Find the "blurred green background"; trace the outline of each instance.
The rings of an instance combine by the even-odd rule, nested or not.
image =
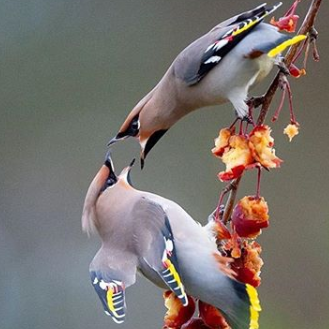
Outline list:
[[[160,291],[142,277],[127,293],[128,315],[125,324],[118,326],[104,315],[99,301],[90,283],[88,265],[100,245],[97,237],[88,238],[81,232],[80,219],[85,194],[91,180],[102,163],[107,141],[115,134],[127,114],[139,99],[155,85],[180,50],[222,20],[260,4],[252,0],[239,1],[209,0],[110,0],[69,0],[2,0],[0,13],[1,98],[0,245],[0,329],[91,328],[160,328],[165,310]],[[289,120],[287,104],[279,122],[273,125],[277,154],[285,161],[281,169],[263,174],[262,193],[270,205],[271,225],[259,239],[263,247],[264,265],[260,292],[263,308],[260,320],[261,328],[329,329],[329,256],[329,206],[327,189],[329,184],[328,109],[328,36],[327,19],[329,12],[325,0],[318,19],[320,63],[309,62],[307,75],[299,80],[291,80],[297,117],[301,125],[300,133],[291,144],[281,132]],[[149,155],[143,173],[136,165],[132,174],[135,186],[175,200],[195,218],[203,223],[215,206],[222,185],[215,176],[224,167],[210,152],[219,129],[230,124],[234,116],[231,104],[226,105],[194,113],[183,119],[170,130]],[[134,139],[115,145],[113,154],[117,170],[139,155],[139,145]],[[239,196],[255,193],[256,173],[250,172],[245,175]],[[276,17],[283,14],[293,1],[286,1],[283,9],[279,9]],[[304,16],[310,0],[301,4],[299,13]],[[266,90],[269,79],[253,93],[258,94]]]

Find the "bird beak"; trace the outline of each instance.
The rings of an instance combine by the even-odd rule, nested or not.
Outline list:
[[[113,137],[107,144],[107,146],[111,146],[112,145],[120,140],[120,138],[117,138],[117,136]]]
[[[135,157],[131,162],[129,166],[128,167],[130,171],[133,166],[136,160]]]
[[[141,163],[141,169],[143,169],[146,156],[163,135],[167,132],[168,129],[164,129],[156,131],[154,133],[147,138],[146,138],[142,141],[140,137],[141,153],[140,157]]]
[[[109,168],[110,173],[115,176],[115,171],[113,163],[111,156],[111,153],[109,149],[106,154],[105,159],[104,165]]]
[[[140,160],[141,171],[143,169],[145,164],[145,160],[144,151],[141,151]]]
[[[131,178],[130,176],[130,172],[134,164],[136,159],[134,158],[131,162],[129,166],[125,167],[122,171],[119,176],[131,186],[132,186]]]
[[[141,149],[140,156],[140,165],[142,170],[144,168],[146,153],[145,154],[145,149],[148,139],[148,138],[143,140],[142,141],[140,137],[140,145]]]

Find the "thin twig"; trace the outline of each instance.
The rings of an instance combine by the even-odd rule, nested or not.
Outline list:
[[[264,122],[274,95],[276,91],[279,86],[279,81],[281,73],[279,72],[274,79],[271,84],[266,94],[265,95],[264,100],[260,114],[258,118],[257,123],[259,125],[263,124]],[[298,34],[307,34],[313,29],[315,20],[319,10],[320,5],[323,0],[313,0],[312,4],[311,4],[308,12],[301,27],[298,32]],[[300,45],[296,44],[291,46],[285,57],[285,64],[289,67],[293,60],[297,52]]]
[[[236,197],[238,187],[241,180],[242,176],[239,177],[231,182],[230,185],[231,187],[229,196],[225,206],[224,212],[222,217],[222,221],[225,225],[228,222],[231,216],[233,209]]]
[[[279,72],[274,79],[265,95],[261,110],[259,116],[257,120],[257,125],[263,124],[276,91],[279,86],[281,72]],[[317,16],[322,0],[313,0],[310,6],[307,14],[297,34],[308,34],[314,27],[315,20]],[[231,182],[232,188],[226,203],[224,212],[222,220],[225,225],[229,220],[231,216],[233,209],[240,181],[242,176],[239,177]],[[285,57],[285,64],[289,67],[295,57],[300,45],[296,44],[291,46],[287,53]]]

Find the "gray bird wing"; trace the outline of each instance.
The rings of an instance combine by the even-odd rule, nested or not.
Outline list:
[[[243,12],[228,19],[220,23],[213,28],[212,28],[211,32],[212,31],[216,29],[232,25],[239,23],[243,21],[259,14],[263,12],[265,7],[267,3],[264,3],[251,10],[244,12]]]
[[[262,22],[264,18],[281,6],[281,2],[271,7],[267,8],[263,4],[252,11],[241,14],[218,25],[205,35],[197,40],[185,49],[175,60],[173,66],[173,71],[175,76],[185,81],[190,86],[194,85],[201,81],[213,68],[219,64],[226,55]]]
[[[134,226],[137,252],[144,261],[154,270],[155,270],[165,283],[176,295],[181,301],[183,305],[187,305],[188,301],[184,286],[182,282],[176,253],[175,240],[167,215],[161,205],[144,197],[142,197],[136,204],[133,209],[134,215]]]
[[[112,248],[108,248],[103,242],[102,248],[98,251],[90,265],[90,274],[91,282],[102,304],[105,313],[112,318],[115,323],[123,323],[125,319],[126,304],[125,301],[125,289],[136,281],[136,273],[137,257],[132,252],[125,250]]]
[[[105,278],[95,271],[90,272],[92,284],[96,292],[100,299],[104,309],[104,312],[108,315],[117,323],[123,323],[125,318],[125,311],[126,307],[125,300],[125,286],[123,281],[114,279]]]

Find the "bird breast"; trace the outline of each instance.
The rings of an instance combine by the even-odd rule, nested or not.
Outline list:
[[[272,58],[271,58],[265,54],[261,56],[257,59],[257,60],[259,67],[259,71],[255,81],[254,84],[256,84],[263,80],[270,72],[272,70],[275,60]]]

